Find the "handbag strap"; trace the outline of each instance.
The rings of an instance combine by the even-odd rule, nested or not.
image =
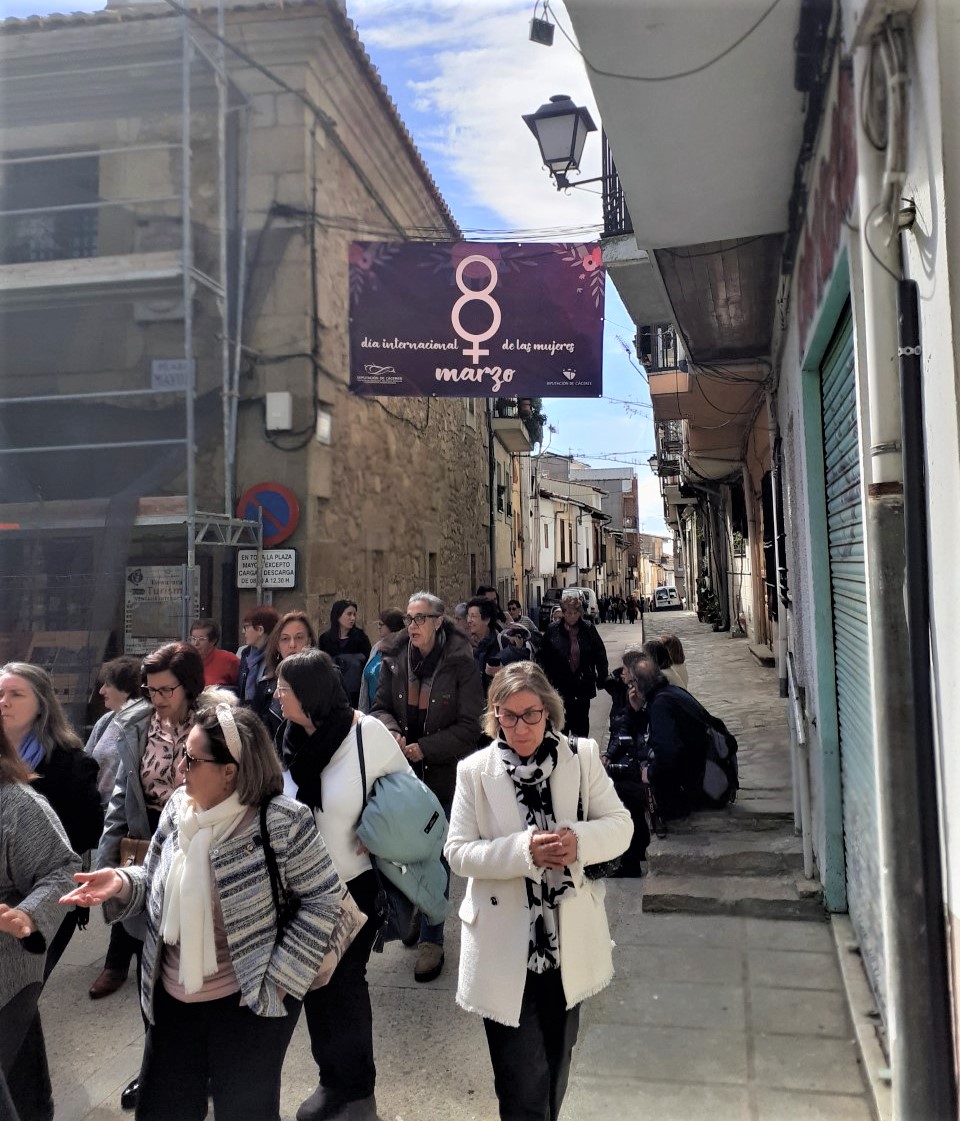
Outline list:
[[[362,725],[363,715],[356,725],[356,735],[359,765],[361,778],[362,798],[361,816],[367,804],[367,789],[365,760],[362,737]]]
[[[276,856],[271,843],[267,822],[267,810],[269,803],[268,799],[260,803],[259,814],[261,835],[270,884],[272,898],[277,918],[277,942],[282,937],[281,918],[281,893],[285,894],[281,881]]]
[[[577,758],[580,774],[578,782],[578,792],[577,821],[584,821],[582,791],[582,767],[580,763],[578,749],[578,738],[575,734],[568,737],[568,743],[572,752]]]

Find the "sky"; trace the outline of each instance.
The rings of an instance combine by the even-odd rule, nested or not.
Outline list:
[[[540,161],[536,141],[521,118],[560,92],[588,107],[598,127],[601,123],[581,58],[558,28],[552,48],[529,42],[530,0],[347,0],[347,11],[449,207],[467,239],[515,241],[539,232],[538,240],[585,242],[597,239],[602,223],[600,183],[559,193]],[[554,453],[571,454],[597,468],[623,463],[635,467],[638,479],[640,524],[645,533],[666,533],[658,482],[646,463],[655,450],[649,393],[633,347],[635,327],[608,278],[605,299],[603,399],[545,400],[544,409],[552,429],[543,442]],[[101,0],[0,0],[3,17],[103,8]],[[600,173],[600,130],[589,135],[580,169],[585,180]],[[552,15],[572,36],[572,27],[560,0],[555,0]]]

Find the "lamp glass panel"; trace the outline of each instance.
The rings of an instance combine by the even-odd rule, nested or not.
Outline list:
[[[588,133],[586,122],[582,114],[578,113],[576,119],[576,126],[573,138],[571,161],[575,168],[579,168],[580,161],[585,143]]]
[[[537,132],[544,163],[552,169],[567,170],[571,164],[571,156],[576,120],[575,113],[551,117],[537,121]]]

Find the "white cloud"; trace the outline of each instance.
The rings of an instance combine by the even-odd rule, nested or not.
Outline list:
[[[552,49],[528,41],[531,6],[527,0],[470,0],[470,4],[448,0],[414,3],[361,0],[349,6],[363,40],[378,52],[409,51],[409,88],[415,92],[417,109],[434,115],[448,130],[446,144],[435,132],[428,147],[462,183],[464,198],[495,210],[509,228],[578,227],[600,228],[601,198],[584,190],[558,194],[539,160],[538,146],[520,116],[534,111],[554,93],[566,93],[589,108],[595,120],[599,118],[581,58],[559,33]],[[589,137],[582,178],[600,172],[599,132]]]

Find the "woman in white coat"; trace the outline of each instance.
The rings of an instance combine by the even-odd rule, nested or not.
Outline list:
[[[586,738],[572,742],[557,731],[565,723],[562,701],[537,665],[525,660],[503,668],[492,680],[483,723],[494,742],[460,762],[446,851],[452,870],[469,880],[461,910],[462,936],[457,1003],[483,1017],[502,1121],[557,1121],[566,1087],[572,1052],[578,1032],[580,1002],[607,986],[613,975],[611,941],[605,912],[603,881],[586,878],[585,867],[615,858],[628,848],[633,825],[600,761],[597,742]]]

